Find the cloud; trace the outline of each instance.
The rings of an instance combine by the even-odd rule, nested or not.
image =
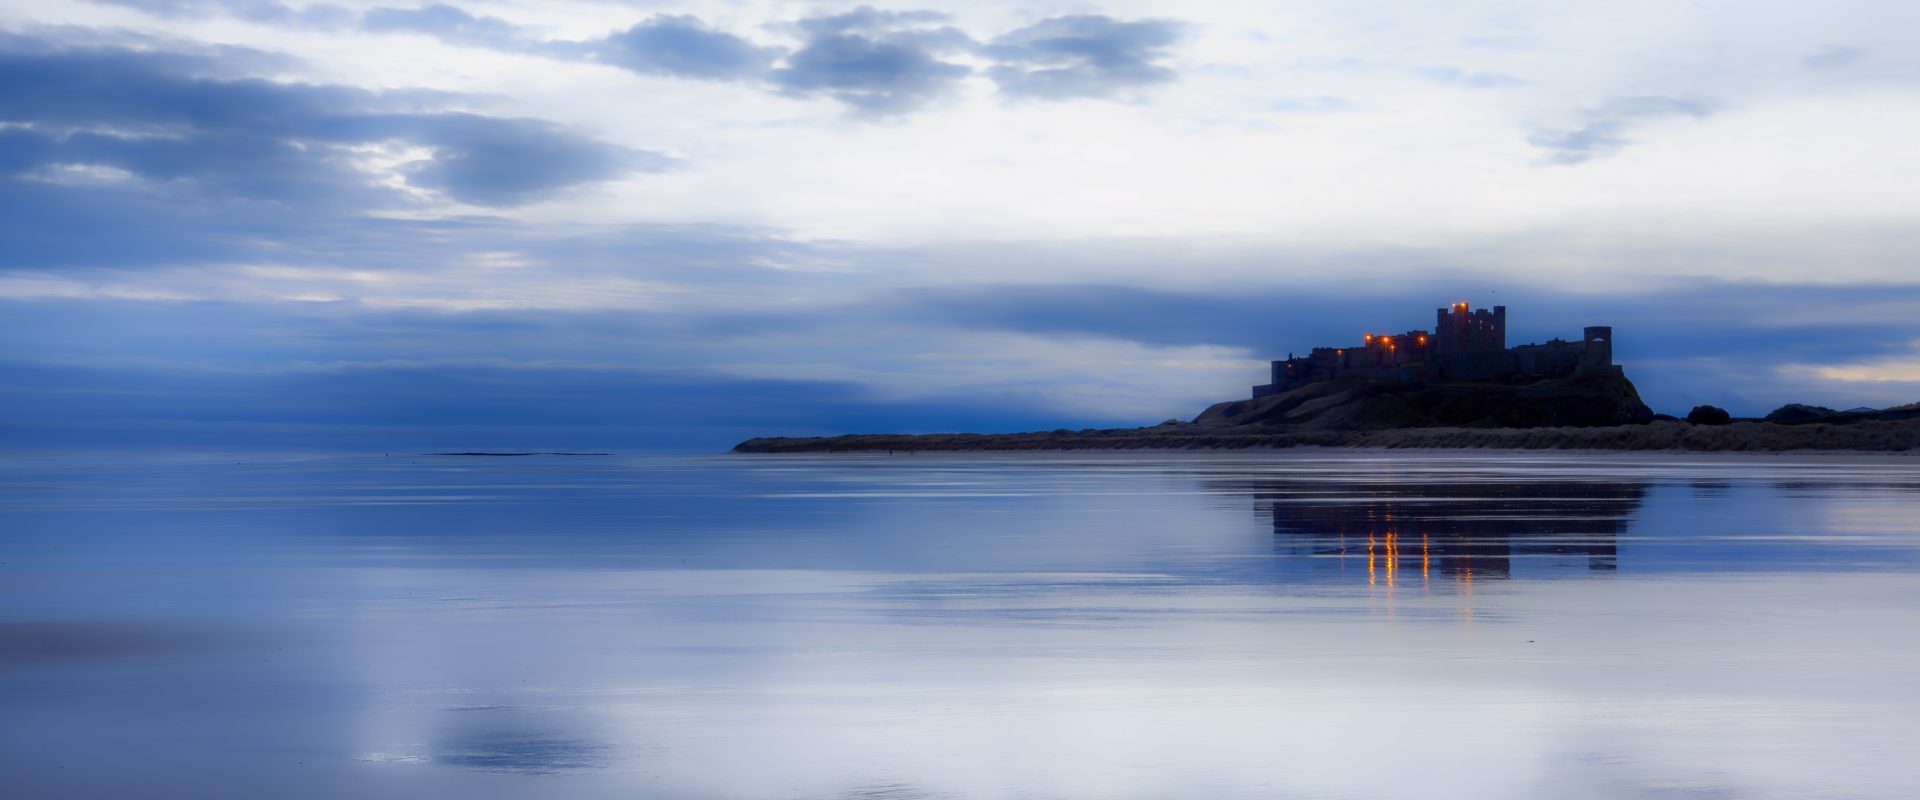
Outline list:
[[[1527,85],[1525,80],[1505,74],[1488,72],[1469,72],[1453,67],[1420,68],[1417,73],[1429,80],[1439,83],[1473,89],[1486,89],[1509,88]]]
[[[945,13],[933,11],[900,11],[880,10],[867,6],[862,6],[851,11],[835,15],[817,16],[796,21],[792,26],[805,33],[815,36],[855,33],[869,35],[884,35],[904,29],[918,28],[947,21],[950,17]]]
[[[742,37],[716,29],[694,16],[658,14],[621,31],[586,40],[544,39],[532,30],[495,17],[479,17],[453,6],[433,5],[415,9],[375,7],[362,14],[361,29],[375,32],[409,32],[433,36],[449,43],[570,61],[599,63],[643,75],[657,75],[699,80],[760,82],[772,65],[785,52],[783,48],[759,45]]]
[[[1516,35],[1478,35],[1465,37],[1460,40],[1461,45],[1465,47],[1499,50],[1523,50],[1535,47],[1538,43],[1533,37]]]
[[[1176,79],[1177,73],[1158,62],[1168,57],[1168,48],[1180,38],[1182,26],[1175,21],[1154,19],[1125,22],[1099,15],[1073,15],[1047,19],[996,38],[981,50],[999,63],[987,71],[1002,93],[1016,97],[1058,100],[1077,98],[1104,98]]]
[[[761,44],[715,28],[691,15],[656,15],[625,30],[588,40],[540,40],[527,30],[496,18],[475,16],[452,6],[437,5],[417,9],[373,8],[363,15],[362,28],[372,31],[405,31],[432,35],[449,42],[560,59],[590,61],[645,75],[760,84],[792,97],[829,97],[864,112],[887,116],[915,110],[950,92],[957,81],[972,73],[970,66],[941,59],[944,53],[971,49],[975,42],[960,30],[943,24],[947,15],[928,11],[883,11],[864,6],[842,14],[811,17],[771,27],[801,38],[799,50]]]
[[[1883,359],[1868,363],[1837,366],[1809,366],[1803,367],[1814,375],[1825,380],[1852,382],[1883,383],[1908,383],[1920,388],[1920,355],[1911,355],[1904,358],[1895,357]]]
[[[760,85],[792,98],[828,97],[871,116],[893,116],[921,109],[949,94],[976,70],[951,55],[964,54],[992,62],[987,72],[1005,97],[1024,100],[1061,100],[1114,97],[1177,79],[1177,72],[1161,63],[1183,31],[1182,23],[1164,19],[1122,21],[1099,15],[1056,16],[1005,34],[985,44],[950,23],[948,14],[927,10],[884,10],[864,6],[842,13],[808,17],[765,27],[800,39],[797,49],[764,44],[718,29],[692,15],[657,14],[623,31],[588,40],[544,39],[537,31],[497,17],[477,15],[458,7],[439,3],[416,7],[372,7],[360,12],[321,3],[298,9],[276,3],[251,0],[101,0],[164,16],[228,15],[263,24],[428,35],[447,43],[561,60],[601,63],[639,74]],[[1474,75],[1461,78],[1468,85],[1479,85],[1505,76]]]
[[[926,27],[946,17],[932,12],[885,12],[865,7],[844,14],[803,19],[793,24],[806,38],[803,47],[788,56],[783,67],[771,71],[769,78],[783,93],[795,96],[826,96],[868,113],[890,115],[916,110],[951,92],[957,82],[973,71],[963,64],[941,60],[942,53],[969,45],[972,40],[952,27]]]
[[[662,154],[607,144],[543,120],[487,116],[453,109],[462,98],[442,93],[276,82],[240,77],[249,69],[282,67],[260,54],[212,47],[180,52],[152,49],[163,41],[72,47],[23,36],[0,37],[0,241],[0,270],[128,266],[157,269],[183,263],[266,257],[275,263],[328,258],[387,259],[473,222],[406,223],[369,219],[369,212],[428,208],[445,200],[494,208],[528,203],[633,172],[667,169],[676,163]]]
[[[1586,112],[1584,124],[1571,129],[1541,131],[1527,138],[1530,144],[1548,151],[1546,161],[1551,164],[1574,165],[1616,153],[1634,141],[1628,135],[1634,127],[1654,119],[1679,116],[1698,119],[1710,116],[1717,108],[1709,101],[1659,96],[1632,96],[1616,98],[1599,107]]]
[[[195,16],[227,10],[230,4],[214,2],[210,0],[94,0],[103,4],[132,9],[157,16]]]
[[[972,38],[945,23],[945,14],[927,11],[883,11],[864,6],[842,14],[811,17],[771,27],[801,38],[799,50],[761,44],[715,28],[691,15],[655,15],[623,31],[588,40],[541,40],[525,29],[493,17],[477,17],[452,6],[436,5],[417,9],[373,8],[363,15],[362,28],[372,31],[403,31],[427,34],[458,44],[609,65],[638,74],[759,84],[792,97],[829,97],[864,112],[888,116],[918,109],[951,91],[955,83],[973,72],[967,65],[943,60],[941,54],[973,48]]]
[[[685,15],[655,15],[623,31],[588,40],[543,39],[532,30],[495,17],[480,17],[450,5],[432,5],[413,9],[378,7],[365,11],[359,27],[370,32],[403,32],[429,35],[449,43],[568,60],[582,60],[605,64],[643,75],[661,75],[701,80],[758,81],[785,51],[779,47],[761,46],[741,37],[715,29],[696,17]]]
[[[1840,45],[1830,45],[1803,58],[1801,63],[1809,69],[1822,70],[1835,69],[1851,65],[1859,61],[1866,55],[1866,51],[1860,48]]]
[[[474,205],[517,205],[634,171],[660,171],[673,162],[663,154],[615,147],[544,121],[433,109],[456,99],[428,92],[374,92],[360,88],[216,76],[218,59],[113,48],[0,50],[0,120],[9,125],[0,140],[0,190],[13,200],[66,188],[217,201],[268,201],[282,207],[390,207],[414,200],[388,183],[388,176],[403,176],[408,189]],[[381,167],[371,155],[394,152],[398,167]]]
[[[249,21],[266,24],[274,24],[311,29],[336,30],[348,28],[354,23],[355,16],[353,11],[345,7],[322,3],[311,4],[297,9],[282,4],[270,2],[252,2],[248,0],[234,0],[225,4],[235,16]]]
[[[21,32],[0,30],[0,57],[41,55],[50,56],[80,52],[135,52],[164,63],[166,70],[184,76],[218,78],[249,74],[279,75],[297,72],[310,65],[302,59],[285,53],[268,51],[237,45],[210,43],[158,34],[114,28],[99,28],[69,25],[34,25]]]
[[[1336,96],[1321,95],[1319,96],[1279,98],[1269,103],[1268,108],[1273,111],[1283,113],[1300,113],[1309,114],[1334,113],[1358,110],[1360,106],[1350,99]]]
[[[257,23],[327,29],[349,28],[355,20],[355,13],[350,9],[327,3],[313,3],[297,9],[287,5],[267,0],[93,0],[104,4],[129,8],[161,18],[202,18],[219,15],[226,15]]]
[[[458,112],[393,118],[389,127],[403,140],[424,144],[434,151],[430,157],[407,162],[400,167],[410,186],[434,190],[465,203],[486,206],[514,206],[545,198],[573,187],[613,178],[632,171],[659,172],[675,168],[678,159],[653,151],[633,150],[591,140],[542,120],[488,117]]]
[[[759,46],[741,37],[713,29],[693,16],[657,15],[624,31],[581,45],[590,59],[639,73],[713,80],[746,80],[761,77],[782,52],[779,48]]]
[[[442,4],[434,4],[415,8],[374,7],[363,12],[360,18],[360,28],[370,32],[399,32],[427,34],[449,42],[505,50],[525,49],[532,41],[524,29],[500,18],[475,16],[459,8]]]

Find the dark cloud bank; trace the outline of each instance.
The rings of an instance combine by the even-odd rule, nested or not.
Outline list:
[[[659,170],[673,163],[665,155],[602,143],[540,120],[495,117],[444,109],[458,99],[424,94],[383,94],[350,87],[214,77],[219,65],[202,59],[113,48],[19,50],[0,51],[0,114],[13,123],[0,150],[7,173],[58,183],[60,167],[107,167],[151,182],[179,184],[209,196],[296,204],[337,198],[375,207],[398,200],[353,166],[355,147],[387,144],[427,148],[433,155],[404,165],[410,185],[478,205],[513,205],[540,199],[556,191],[636,170]]]
[[[12,448],[69,448],[100,449],[192,446],[239,449],[293,447],[336,450],[533,448],[722,450],[738,441],[770,431],[817,435],[849,431],[1052,429],[1067,417],[1028,398],[980,396],[910,400],[880,400],[867,387],[840,381],[749,379],[698,370],[581,368],[500,364],[365,365],[324,371],[201,369],[187,367],[105,370],[0,362],[0,384],[33,389],[0,391],[0,432]],[[1130,424],[1132,420],[1092,417],[1088,424]]]
[[[842,302],[820,300],[781,311],[473,312],[380,311],[347,305],[53,301],[0,303],[0,334],[19,348],[0,362],[0,428],[14,446],[154,446],[368,448],[687,448],[716,450],[753,435],[870,432],[1006,431],[1150,424],[1160,416],[1190,416],[1210,401],[1237,396],[1263,377],[1263,360],[1317,344],[1349,342],[1363,330],[1400,330],[1426,323],[1443,280],[1357,298],[1334,287],[1215,294],[1084,285],[879,290]],[[1913,357],[1920,324],[1848,319],[1848,307],[1920,308],[1920,288],[1894,285],[1848,287],[1701,282],[1643,294],[1573,296],[1540,287],[1503,286],[1517,342],[1576,335],[1584,323],[1614,324],[1619,356],[1655,409],[1673,413],[1706,402],[1754,415],[1795,400],[1829,405],[1886,404],[1913,396],[1870,402],[1846,389],[1775,370],[1784,364],[1839,365],[1886,357]],[[1193,388],[1189,397],[1170,397],[1164,414],[1145,419],[1062,408],[1045,396],[982,386],[940,396],[895,400],[851,381],[756,378],[694,366],[701,346],[716,345],[751,363],[768,335],[826,340],[814,357],[859,368],[872,356],[862,332],[898,331],[907,325],[933,341],[970,332],[1014,332],[1068,340],[1091,337],[1160,346],[1210,345],[1245,348],[1245,373],[1226,386]],[[1835,310],[1791,324],[1769,322],[1766,310],[1794,306]]]
[[[670,169],[676,161],[663,153],[612,145],[543,120],[492,116],[460,109],[462,98],[429,92],[375,92],[352,87],[262,80],[233,72],[262,60],[246,54],[173,53],[104,45],[73,46],[23,37],[0,38],[0,235],[9,243],[0,266],[110,265],[211,259],[239,252],[261,239],[299,236],[337,220],[439,199],[493,208],[520,205],[624,174]],[[367,164],[368,150],[382,148],[398,153],[426,152],[392,168],[405,180],[402,189]]]
[[[552,39],[506,20],[439,3],[413,7],[374,7],[358,13],[325,3],[300,9],[258,0],[107,0],[165,16],[226,14],[257,22],[307,28],[427,35],[452,44],[558,59],[601,63],[640,74],[753,85],[793,97],[827,97],[859,113],[885,116],[914,111],[946,96],[977,69],[968,60],[987,62],[983,73],[1009,98],[1048,100],[1119,97],[1178,77],[1165,63],[1183,31],[1179,22],[1157,19],[1124,21],[1098,15],[1072,15],[1049,18],[983,41],[953,25],[948,14],[934,11],[892,11],[863,6],[846,12],[808,17],[768,27],[792,43],[762,43],[688,15],[656,14],[622,31],[587,40]]]
[[[984,72],[1007,97],[1052,100],[1106,98],[1176,79],[1176,72],[1162,64],[1181,35],[1181,25],[1169,20],[1122,21],[1103,16],[1078,15],[1049,18],[984,42],[953,26],[946,14],[927,11],[894,12],[862,7],[846,13],[802,19],[785,27],[802,42],[763,78],[779,92],[799,96],[828,96],[861,111],[889,114],[914,110],[951,92],[958,81],[974,73],[974,67],[955,59],[967,55],[990,63]],[[589,49],[600,60],[643,72],[663,72],[652,66],[651,55],[636,62],[635,55],[675,51],[689,35],[705,37],[699,52],[725,54],[724,58],[706,60],[727,68],[691,76],[750,81],[756,68],[782,51],[752,46],[744,39],[702,29],[659,41],[634,42],[631,34],[670,18],[656,17],[626,33],[608,37],[602,47]],[[688,18],[674,18],[682,28],[698,24]],[[626,59],[608,58],[608,52],[633,54]]]
[[[782,49],[756,45],[740,37],[713,29],[692,16],[659,15],[593,43],[588,43],[575,50],[587,57],[640,74],[655,74],[709,80],[748,80],[765,73],[782,54]]]
[[[425,20],[426,11],[408,12],[419,23],[409,29],[457,42],[593,60],[644,74],[764,84],[785,95],[830,97],[862,112],[892,114],[914,110],[951,92],[958,81],[974,73],[974,67],[955,59],[968,55],[991,63],[985,73],[1008,97],[1056,100],[1111,97],[1176,78],[1176,72],[1162,64],[1181,35],[1181,25],[1169,20],[1122,21],[1092,14],[1050,18],[983,42],[951,24],[948,14],[930,11],[884,11],[865,6],[843,13],[802,19],[777,27],[800,42],[796,48],[762,45],[741,36],[713,29],[693,16],[656,15],[623,32],[584,42],[533,42],[525,33],[504,37],[505,31],[445,6],[435,6],[436,21]],[[369,21],[388,13],[378,9],[367,13]]]
[[[1080,15],[1051,18],[1000,36],[981,50],[1000,63],[988,71],[1004,93],[1020,97],[1051,99],[1110,96],[1127,90],[1175,80],[1174,71],[1157,63],[1182,34],[1180,24],[1166,20],[1120,21],[1104,16]]]

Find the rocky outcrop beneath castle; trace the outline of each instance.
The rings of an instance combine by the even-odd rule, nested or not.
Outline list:
[[[809,438],[766,437],[747,440],[733,449],[741,453],[859,452],[905,454],[940,451],[1207,450],[1310,447],[1738,452],[1853,451],[1920,453],[1920,403],[1877,411],[1838,412],[1814,407],[1794,408],[1776,421],[1734,421],[1729,424],[1697,425],[1674,420],[1656,421],[1630,381],[1621,376],[1576,376],[1517,385],[1457,383],[1402,385],[1359,380],[1319,382],[1265,398],[1215,404],[1191,422],[1173,421],[1146,428],[1065,430],[1002,434],[872,434]]]
[[[1193,421],[1199,426],[1214,428],[1267,428],[1315,431],[1356,431],[1438,427],[1498,428],[1599,427],[1648,423],[1654,416],[1630,381],[1620,374],[1571,376],[1515,385],[1496,383],[1433,383],[1397,384],[1363,380],[1343,380],[1314,383],[1282,393],[1254,399],[1219,403],[1209,408]]]
[[[1146,428],[995,434],[880,434],[809,438],[770,437],[747,440],[733,449],[740,453],[870,453],[903,455],[924,452],[1014,452],[1118,450],[1231,450],[1312,447],[1370,448],[1734,452],[1842,451],[1920,453],[1920,419],[1901,422],[1880,421],[1841,425],[1824,423],[1789,425],[1760,422],[1737,422],[1727,425],[1703,426],[1674,421],[1608,427],[1554,428],[1421,428],[1361,431],[1315,430],[1258,427],[1205,427],[1186,422]]]

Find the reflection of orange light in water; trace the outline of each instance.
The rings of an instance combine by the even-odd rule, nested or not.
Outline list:
[[[1421,575],[1424,586],[1428,584],[1430,569],[1430,553],[1429,538],[1427,534],[1422,533],[1421,557]]]
[[[1470,551],[1462,554],[1463,566],[1461,581],[1463,585],[1463,594],[1469,598],[1473,595],[1473,576],[1472,555]],[[1471,623],[1474,618],[1474,609],[1472,605],[1468,605],[1462,608],[1464,621]]]
[[[1374,536],[1371,532],[1369,534],[1367,552],[1367,568],[1369,586],[1376,585],[1375,556],[1375,552],[1376,544]]]
[[[1390,589],[1397,585],[1396,574],[1399,557],[1398,548],[1398,536],[1396,531],[1388,530],[1386,537],[1386,566],[1387,584]]]

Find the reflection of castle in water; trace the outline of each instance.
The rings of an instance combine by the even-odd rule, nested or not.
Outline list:
[[[1355,486],[1318,483],[1263,486],[1256,497],[1270,502],[1277,552],[1291,561],[1301,559],[1314,572],[1337,571],[1383,586],[1419,585],[1439,580],[1463,581],[1512,578],[1519,565],[1530,575],[1543,577],[1577,571],[1610,571],[1616,568],[1617,540],[1647,491],[1645,485],[1560,482],[1422,482]]]

